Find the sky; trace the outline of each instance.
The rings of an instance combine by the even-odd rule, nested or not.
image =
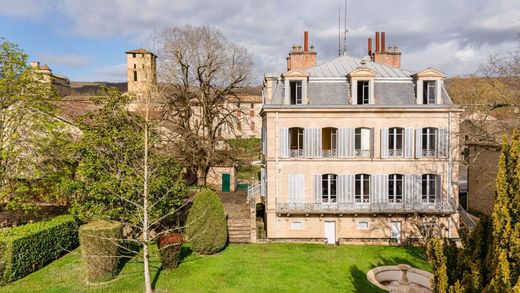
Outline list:
[[[332,59],[338,55],[338,4],[344,5],[344,0],[280,0],[221,0],[217,1],[199,0],[88,0],[0,0],[0,37],[17,44],[29,55],[29,60],[48,64],[55,74],[65,76],[75,81],[126,81],[126,58],[125,51],[142,47],[154,50],[157,32],[168,27],[191,25],[210,25],[222,31],[227,39],[248,49],[254,59],[254,82],[260,84],[264,73],[282,73],[286,68],[286,58],[292,44],[303,44],[303,31],[309,31],[309,39],[318,53],[318,64]],[[347,54],[356,57],[362,57],[366,55],[368,37],[372,37],[376,31],[386,31],[386,46],[398,46],[402,54],[402,67],[414,71],[432,67],[444,72],[448,77],[471,74],[491,55],[504,56],[517,48],[520,41],[520,0],[371,0],[347,0]]]

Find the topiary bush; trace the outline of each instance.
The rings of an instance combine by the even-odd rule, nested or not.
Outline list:
[[[119,222],[99,220],[87,224],[80,227],[79,232],[79,236],[80,240],[82,257],[86,271],[86,280],[90,283],[95,283],[107,281],[112,279],[117,275],[120,259],[120,241],[121,243],[123,225]]]
[[[161,260],[163,267],[168,268],[177,268],[180,262],[180,257],[183,241],[184,243],[184,238],[182,235],[175,233],[168,233],[163,235],[159,238],[158,245],[159,252]]]
[[[23,277],[39,269],[78,246],[78,226],[74,218],[67,215],[52,218],[44,221],[2,230],[0,233],[0,284],[6,283]]]
[[[193,251],[202,254],[213,254],[220,251],[225,247],[228,238],[226,217],[223,206],[217,194],[209,190],[200,192],[196,195],[192,206],[188,214],[186,231],[188,239],[191,242]]]

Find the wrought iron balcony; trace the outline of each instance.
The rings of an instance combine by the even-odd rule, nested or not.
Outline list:
[[[321,151],[322,155],[322,157],[328,158],[329,157],[337,157],[337,151],[336,149],[333,149],[329,150],[323,150]]]
[[[364,214],[383,213],[387,214],[394,213],[421,213],[444,214],[452,213],[456,212],[455,204],[451,201],[443,201],[432,203],[356,203],[339,203],[335,204],[331,203],[277,203],[277,213],[298,214]]]
[[[304,150],[302,149],[291,149],[289,153],[289,156],[292,157],[304,157]]]
[[[437,155],[437,150],[435,149],[422,149],[421,154],[422,152],[422,157],[436,157]]]
[[[403,157],[404,155],[404,153],[402,149],[389,149],[388,152],[388,156],[391,157]]]
[[[368,149],[369,150],[360,149],[356,149],[355,152],[355,156],[358,157],[370,157],[370,150]]]

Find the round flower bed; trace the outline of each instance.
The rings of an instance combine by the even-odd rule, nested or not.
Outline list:
[[[162,235],[159,239],[158,244],[159,252],[161,260],[163,267],[168,268],[174,268],[178,267],[180,260],[180,256],[182,245],[184,241],[184,237],[182,235],[175,233],[169,233]]]

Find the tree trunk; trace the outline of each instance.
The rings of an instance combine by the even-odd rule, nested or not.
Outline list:
[[[143,261],[144,267],[145,289],[145,293],[151,293],[153,292],[151,284],[149,265],[149,255],[148,246],[149,242],[148,235],[149,237],[148,208],[148,120],[149,104],[147,104],[145,111],[144,138],[144,169],[143,192]]]
[[[207,174],[206,169],[204,166],[201,166],[197,167],[197,185],[201,186],[205,186],[207,182],[206,183]]]

